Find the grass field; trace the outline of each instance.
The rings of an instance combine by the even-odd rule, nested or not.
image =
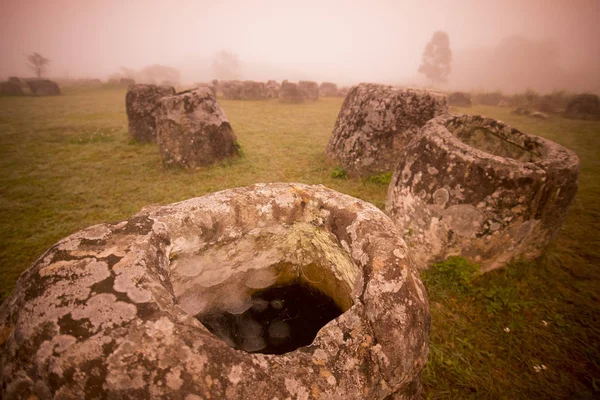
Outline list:
[[[0,299],[8,296],[20,274],[47,248],[62,237],[92,224],[122,220],[149,204],[174,202],[227,188],[262,182],[291,181],[323,185],[368,201],[383,209],[387,187],[384,182],[332,178],[333,166],[327,164],[323,153],[342,102],[340,98],[326,98],[314,103],[291,105],[270,101],[221,101],[243,150],[243,157],[230,163],[191,172],[162,168],[155,145],[132,143],[128,136],[124,103],[125,91],[120,89],[71,90],[59,97],[0,97]],[[480,277],[463,260],[450,260],[423,273],[432,309],[432,334],[430,358],[423,377],[427,399],[501,399],[596,398],[600,396],[600,122],[573,121],[554,116],[545,122],[511,115],[508,109],[481,106],[457,111],[481,114],[503,120],[522,130],[548,138],[576,151],[582,162],[580,189],[566,224],[543,258],[535,262],[518,262]]]

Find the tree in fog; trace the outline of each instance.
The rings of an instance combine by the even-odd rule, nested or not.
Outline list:
[[[42,76],[45,71],[46,67],[50,62],[50,60],[44,57],[38,53],[33,53],[27,56],[28,63],[27,61],[27,66],[33,70],[38,78]]]
[[[418,71],[423,74],[434,83],[443,83],[447,81],[447,78],[451,70],[452,52],[450,48],[449,37],[447,33],[443,31],[438,31],[433,34],[432,38],[427,44],[423,54],[422,63],[419,68]]]
[[[227,51],[221,51],[216,53],[213,59],[212,66],[212,70],[215,78],[222,80],[235,80],[240,78],[241,72],[239,57],[235,54]]]

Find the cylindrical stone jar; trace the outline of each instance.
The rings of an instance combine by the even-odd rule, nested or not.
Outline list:
[[[320,186],[297,184],[259,184],[248,187],[228,190],[165,206],[149,207],[126,221],[93,226],[63,239],[43,254],[21,277],[13,294],[0,306],[0,384],[7,398],[36,396],[40,398],[106,398],[237,399],[418,399],[420,394],[420,378],[428,353],[430,314],[425,290],[407,253],[406,246],[391,220],[373,205]],[[261,326],[250,312],[276,312],[308,305],[285,296],[267,301],[255,296],[271,289],[282,289],[301,284],[339,308],[339,316],[325,323],[309,342],[284,352],[266,351],[266,340],[275,346],[297,334],[292,325],[299,314]],[[318,303],[308,314],[319,315],[322,309]]]
[[[398,227],[409,246],[417,265],[427,267],[430,263],[442,260],[449,256],[460,255],[480,265],[482,271],[488,271],[504,265],[514,258],[533,259],[539,256],[561,227],[577,191],[580,159],[573,152],[549,140],[519,131],[500,121],[480,116],[461,115],[438,117],[428,122],[401,155],[388,190],[386,210]]]

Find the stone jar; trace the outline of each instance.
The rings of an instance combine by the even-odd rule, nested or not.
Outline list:
[[[513,258],[534,259],[539,256],[561,227],[577,191],[579,168],[579,159],[573,152],[549,140],[522,132],[500,121],[480,116],[442,116],[428,122],[402,153],[388,189],[386,211],[397,225],[411,248],[411,253],[419,266],[425,266],[453,255],[460,255],[480,265],[483,272],[503,266]]]
[[[46,251],[21,277],[16,288],[0,309],[0,384],[7,398],[69,398],[274,399],[418,399],[421,391],[420,377],[428,354],[430,314],[426,292],[407,253],[407,247],[390,219],[373,205],[320,186],[297,184],[259,184],[247,187],[227,190],[169,205],[148,207],[126,221],[93,226],[67,237]],[[259,346],[235,350],[222,332],[212,333],[198,320],[212,312],[238,314],[252,305],[252,293],[270,287],[285,287],[292,282],[301,282],[326,295],[344,312],[320,329],[311,343],[280,355],[262,354]],[[246,329],[255,329],[247,320]]]
[[[412,89],[403,89],[383,85],[362,83],[351,89],[344,102],[338,116],[326,150],[327,155],[332,161],[340,164],[352,176],[366,176],[394,171],[399,154],[421,127],[430,119],[448,112],[448,102],[445,95],[429,91]]]

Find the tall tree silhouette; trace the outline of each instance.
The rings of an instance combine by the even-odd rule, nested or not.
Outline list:
[[[451,70],[452,52],[450,48],[449,37],[447,33],[443,31],[438,31],[433,34],[432,38],[427,44],[423,54],[422,63],[419,68],[418,71],[423,74],[434,83],[442,83],[447,82],[447,78]]]

